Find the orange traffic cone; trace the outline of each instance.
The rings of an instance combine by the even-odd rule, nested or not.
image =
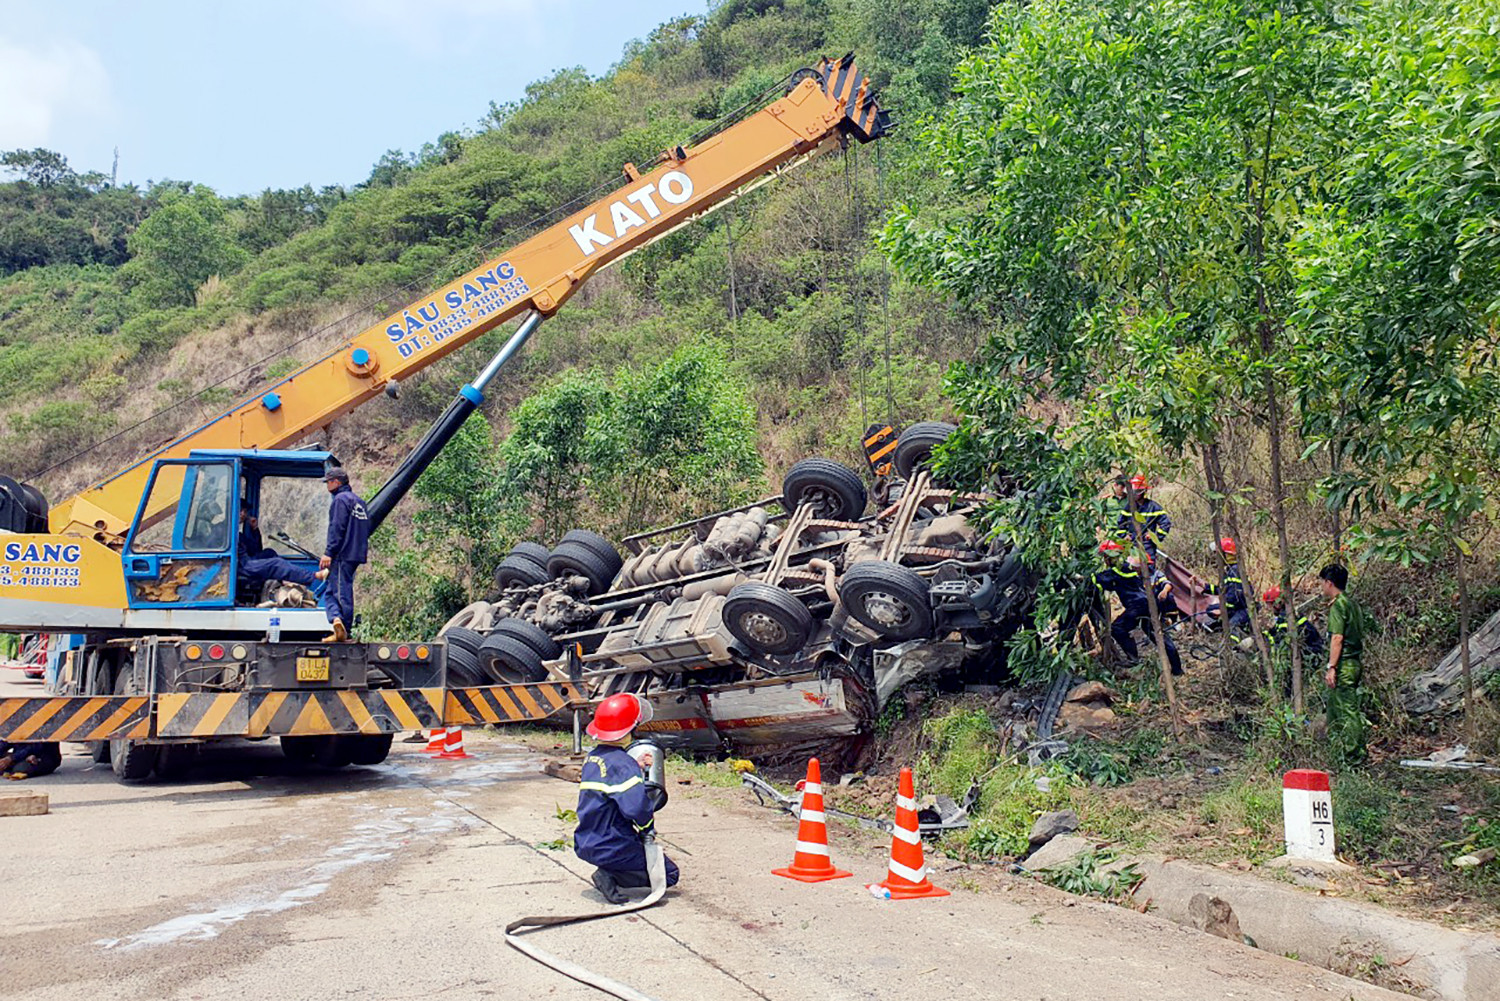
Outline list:
[[[896,800],[896,813],[887,880],[866,887],[874,894],[895,899],[946,896],[950,892],[934,885],[928,881],[919,829],[912,773],[909,768],[903,768],[900,773],[898,793]]]
[[[430,731],[429,741],[424,749],[424,753],[431,755],[439,755],[443,752],[446,738],[446,728],[439,727]]]
[[[464,751],[462,731],[460,727],[447,728],[443,752],[437,756],[443,759],[458,759],[471,757]]]
[[[789,867],[772,870],[773,874],[805,882],[816,882],[852,876],[850,872],[839,870],[832,865],[827,838],[819,760],[813,757],[808,764],[807,776],[803,784],[798,833],[793,862]]]

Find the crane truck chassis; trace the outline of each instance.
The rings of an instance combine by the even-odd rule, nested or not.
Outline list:
[[[453,686],[443,642],[322,644],[326,621],[317,608],[268,606],[246,594],[237,542],[240,513],[272,520],[264,489],[267,479],[318,481],[332,456],[292,447],[366,402],[397,391],[400,381],[510,320],[521,321],[487,366],[458,395],[367,505],[373,532],[484,398],[484,390],[546,317],[553,315],[592,275],[778,174],[854,141],[874,142],[893,126],[851,54],[791,73],[780,96],[763,107],[746,108],[641,168],[626,163],[617,188],[357,335],[336,350],[250,396],[142,459],[50,509],[37,487],[0,475],[0,629],[70,637],[51,698],[0,700],[0,739],[90,741],[126,781],[178,771],[195,742],[224,736],[279,737],[288,755],[333,765],[378,762],[398,729],[546,718],[577,699],[581,691],[569,680]],[[304,566],[313,554],[287,533],[298,521],[294,503],[278,536],[280,557]],[[317,539],[303,519],[301,539]]]

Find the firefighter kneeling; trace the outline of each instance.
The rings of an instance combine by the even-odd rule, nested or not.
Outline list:
[[[620,888],[643,888],[651,886],[644,841],[654,837],[654,812],[666,804],[667,794],[661,782],[663,760],[661,749],[643,740],[627,751],[635,727],[652,719],[651,705],[634,694],[622,693],[608,697],[599,704],[586,732],[599,742],[585,760],[581,776],[577,813],[579,823],[575,836],[576,855],[598,867],[591,880],[607,901],[617,904],[627,901]],[[664,858],[667,886],[677,884],[680,870],[670,859]]]

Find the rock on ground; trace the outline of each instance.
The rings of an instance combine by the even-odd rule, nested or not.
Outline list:
[[[1072,810],[1045,812],[1035,822],[1029,836],[1029,843],[1033,849],[1048,842],[1059,835],[1076,831],[1080,825],[1077,813]]]

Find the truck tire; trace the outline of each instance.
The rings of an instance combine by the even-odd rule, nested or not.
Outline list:
[[[186,775],[197,761],[199,749],[199,744],[167,744],[159,747],[155,770],[156,778],[166,781],[177,781]]]
[[[505,558],[497,565],[494,575],[495,585],[503,591],[513,587],[530,587],[545,583],[552,578],[544,565],[540,565],[527,556],[517,555],[513,553]]]
[[[812,503],[816,517],[833,520],[847,521],[859,518],[864,512],[868,499],[866,487],[858,473],[832,460],[814,457],[802,460],[792,466],[784,478],[782,502],[788,513],[794,511],[803,503]]]
[[[934,617],[929,600],[929,584],[915,570],[891,562],[875,560],[856,563],[844,573],[837,587],[840,599],[854,618],[887,639],[906,640],[930,636],[934,625]]]
[[[382,763],[387,757],[391,748],[394,734],[385,733],[381,734],[369,734],[351,735],[344,737],[351,746],[350,754],[351,763],[359,765],[376,765]]]
[[[531,541],[517,542],[508,555],[514,557],[528,559],[539,567],[544,569],[550,552],[547,546]]]
[[[524,643],[537,653],[544,661],[558,658],[562,652],[560,645],[544,630],[527,620],[516,618],[504,618],[493,625],[492,633],[502,633],[513,637]]]
[[[564,534],[558,545],[567,542],[577,543],[593,552],[608,566],[613,568],[612,577],[619,572],[624,562],[618,551],[610,540],[599,534],[585,529],[573,529]]]
[[[478,653],[484,639],[479,633],[462,627],[455,627],[444,638],[447,644],[447,667],[450,680],[469,687],[482,686],[488,683],[479,667]]]
[[[158,759],[158,746],[123,738],[108,741],[112,770],[121,782],[138,782],[147,779],[152,773]],[[115,695],[135,695],[131,665],[127,662],[122,664],[118,671],[113,688]]]
[[[548,574],[554,578],[570,574],[579,575],[589,580],[589,596],[607,593],[619,569],[614,563],[602,557],[592,548],[577,540],[564,540],[554,549],[549,557],[547,567]]]
[[[318,738],[311,736],[292,736],[286,735],[279,738],[280,747],[284,756],[291,761],[307,763],[313,760]]]
[[[814,626],[812,614],[802,602],[785,589],[759,581],[748,581],[735,586],[729,593],[722,609],[723,623],[738,641],[756,653],[770,655],[785,655],[797,651],[807,642]]]
[[[354,735],[334,734],[313,737],[313,762],[323,767],[333,769],[345,767],[353,762]]]
[[[927,421],[913,424],[901,432],[893,457],[893,462],[896,472],[902,479],[909,480],[929,459],[933,449],[947,439],[957,429],[955,425],[945,422]]]
[[[547,675],[541,656],[526,642],[512,634],[496,631],[487,636],[479,653],[479,666],[497,684],[516,684],[543,680]]]
[[[93,762],[97,764],[105,764],[110,762],[109,741],[85,741],[86,751]]]

